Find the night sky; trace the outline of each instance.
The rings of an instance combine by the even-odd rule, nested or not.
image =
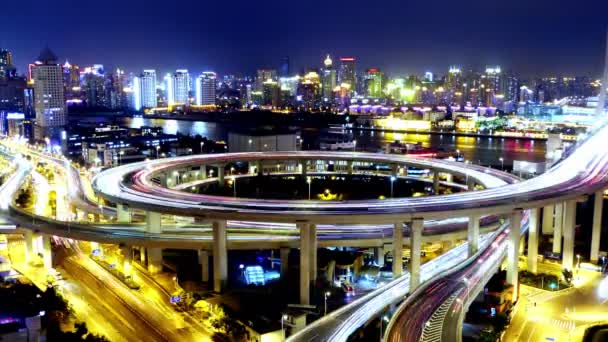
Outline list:
[[[12,0],[3,2],[0,14],[0,46],[12,50],[18,67],[22,73],[27,63],[34,61],[41,49],[47,44],[60,58],[81,65],[99,63],[111,67],[119,66],[133,72],[147,67],[165,71],[185,67],[196,73],[208,69],[223,73],[252,73],[257,68],[277,68],[282,56],[290,56],[293,71],[320,66],[325,54],[356,56],[360,67],[378,67],[392,74],[433,72],[446,73],[448,65],[479,66],[497,64],[525,75],[600,75],[608,15],[608,0],[395,0],[352,0],[348,1],[318,0],[134,0]]]

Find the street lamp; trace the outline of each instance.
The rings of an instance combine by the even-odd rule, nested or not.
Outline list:
[[[576,255],[577,259],[577,269],[580,269],[580,254],[578,254]]]
[[[391,198],[393,198],[393,186],[394,182],[396,179],[396,177],[395,176],[391,176],[390,178],[391,194]]]
[[[233,193],[233,197],[236,197],[236,177],[234,176],[232,176]]]
[[[385,315],[380,318],[380,341],[383,341],[382,336],[383,338],[383,321],[389,322],[389,320],[388,316]]]
[[[160,146],[158,145],[155,147],[156,151],[156,159],[159,159],[159,154]]]
[[[357,140],[354,140],[353,143],[353,152],[357,151],[356,150]]]
[[[501,170],[504,171],[504,159],[501,157],[500,156],[499,160],[501,163]]]
[[[124,151],[122,149],[121,151],[120,149],[119,154],[118,164],[121,165],[122,156],[124,155]]]
[[[329,292],[325,292],[324,297],[324,317],[327,313],[327,301],[328,297],[332,294]]]
[[[312,178],[309,176],[308,176],[306,181],[308,184],[308,199],[311,200],[311,188]]]
[[[202,155],[203,151],[204,142],[200,142],[200,152]]]

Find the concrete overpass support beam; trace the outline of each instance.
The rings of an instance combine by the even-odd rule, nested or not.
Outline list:
[[[131,214],[128,205],[118,203],[117,206],[117,221],[120,223],[130,223],[131,221]]]
[[[130,246],[125,246],[127,245],[119,247],[121,248],[121,253],[123,257],[123,273],[127,276],[131,276],[132,272],[132,268],[131,265],[133,257],[132,247]]]
[[[148,211],[146,213],[146,232],[151,233],[160,234],[162,231],[162,222],[161,217],[162,219],[161,213]]]
[[[590,257],[591,262],[596,263],[599,258],[599,249],[601,233],[602,216],[603,208],[603,190],[595,192],[594,207],[594,212],[592,230],[591,248]]]
[[[141,246],[139,247],[140,257],[140,261],[144,266],[146,263],[146,254],[147,252],[145,247]]]
[[[479,247],[479,237],[480,223],[479,216],[475,215],[469,216],[467,235],[467,239],[469,248],[468,256],[470,257],[478,251]]]
[[[393,273],[393,277],[396,278],[401,276],[403,271],[402,254],[403,256],[403,224],[400,222],[394,224],[393,231],[393,249],[392,253],[393,257],[392,267]]]
[[[562,269],[567,269],[573,271],[574,265],[574,242],[575,236],[576,214],[576,200],[573,200],[565,202],[564,207],[564,217],[563,234],[564,242],[563,246],[562,265]]]
[[[281,262],[280,271],[281,277],[283,278],[287,277],[289,266],[289,257],[290,249],[288,248],[280,248],[280,264]]]
[[[310,261],[310,283],[314,285],[316,281],[317,275],[317,228],[315,224],[309,224],[309,237],[310,241],[309,243],[310,251],[310,255],[309,259]]]
[[[521,226],[522,214],[521,210],[517,210],[511,215],[509,235],[509,240],[507,254],[507,283],[514,286],[513,302],[517,301],[518,277],[519,242],[521,233]]]
[[[384,266],[384,250],[383,246],[378,247],[374,248],[374,256],[376,264],[380,266],[380,267]]]
[[[391,169],[391,176],[396,177],[398,176],[399,169],[399,165],[395,164],[392,164],[390,165]]]
[[[554,225],[553,234],[553,247],[552,249],[553,253],[561,253],[562,239],[563,212],[563,203],[559,203],[555,205]]]
[[[48,270],[48,269],[52,268],[52,260],[51,239],[50,241],[51,237],[52,236],[44,234],[39,236],[41,246],[40,250],[42,254],[44,268]]]
[[[226,220],[213,221],[213,236],[214,240],[213,249],[214,275],[214,292],[221,292],[227,284],[228,276],[227,249],[227,235]]]
[[[206,179],[207,177],[207,170],[206,165],[201,165],[199,171],[199,179],[202,180]]]
[[[467,187],[469,191],[471,191],[475,190],[475,184],[476,186],[475,180],[470,177],[468,177],[467,180]]]
[[[347,163],[347,171],[349,175],[352,175],[354,171],[354,164],[352,160],[348,160]]]
[[[421,251],[422,235],[423,225],[424,221],[420,218],[416,218],[411,223],[411,229],[410,238],[411,242],[410,269],[410,293],[416,289],[420,284]]]
[[[434,194],[438,194],[439,193],[439,189],[440,181],[439,174],[437,170],[436,169],[433,173],[433,192]]]
[[[105,253],[103,253],[103,249],[100,243],[93,241],[91,241],[90,244],[91,250],[91,254],[98,253],[96,254],[100,256],[101,256]],[[97,252],[96,251],[97,249]]]
[[[223,187],[224,186],[225,176],[225,165],[221,164],[222,165],[217,165],[217,175],[218,185],[219,187]]]
[[[539,208],[533,208],[529,210],[529,217],[528,240],[528,248],[527,267],[529,272],[536,274],[537,272],[538,247],[539,237]]]
[[[209,280],[209,252],[205,250],[198,250],[199,263],[201,264],[201,278],[202,282],[207,283]]]
[[[553,233],[554,227],[554,213],[555,207],[556,206],[551,205],[543,207],[542,211],[543,215],[542,222],[542,231],[543,235],[548,235]]]
[[[250,161],[249,164],[249,173],[252,175],[256,175],[260,172],[261,172],[260,166],[260,162],[258,161]]]
[[[36,244],[35,243],[35,237],[33,232],[29,230],[25,230],[24,236],[25,244],[25,257],[26,263],[28,263],[35,259],[33,257],[37,254],[37,250],[35,248]]]
[[[310,232],[309,225],[305,223],[297,223],[300,233],[300,300],[300,304],[309,304],[310,302],[310,256]]]
[[[308,161],[306,160],[301,160],[300,162],[301,168],[301,172],[302,176],[306,177],[307,176],[308,168]]]
[[[162,248],[158,248],[154,247],[156,248],[147,248],[148,270],[149,273],[154,274],[160,273],[162,270]]]

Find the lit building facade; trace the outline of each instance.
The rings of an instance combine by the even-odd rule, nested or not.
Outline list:
[[[196,80],[196,105],[216,105],[216,99],[217,77],[215,72],[203,72]]]
[[[382,97],[382,87],[383,81],[382,83],[383,76],[382,72],[376,68],[371,68],[366,71],[366,73],[364,78],[366,94],[368,97],[378,98]]]
[[[333,92],[337,85],[336,72],[335,68],[333,66],[333,61],[328,54],[324,62],[324,67],[321,72],[322,93],[323,101],[326,102],[332,102],[334,97]]]
[[[352,57],[340,57],[340,67],[338,75],[338,79],[340,84],[348,84],[351,91],[354,92],[357,86],[356,77],[356,59]]]
[[[142,75],[137,79],[139,79],[140,101],[141,105],[140,108],[153,108],[157,106],[157,101],[156,86],[157,82],[156,71],[152,69],[148,69],[143,71]]]
[[[41,53],[32,70],[32,75],[34,84],[36,123],[35,138],[40,141],[47,137],[53,138],[57,136],[58,128],[63,128],[67,122],[67,115],[65,103],[62,67],[57,62],[57,58],[52,51],[46,48]]]
[[[188,70],[184,69],[180,69],[173,74],[167,74],[164,79],[165,83],[166,99],[168,105],[181,104],[189,104],[190,80],[190,76]]]

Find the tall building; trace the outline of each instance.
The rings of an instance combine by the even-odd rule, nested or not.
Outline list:
[[[298,100],[302,110],[309,111],[315,110],[319,108],[321,104],[321,84],[319,74],[314,71],[306,73],[303,79],[299,86],[298,93]]]
[[[126,91],[125,87],[127,82],[126,81],[126,77],[124,71],[120,69],[116,69],[109,77],[110,85],[110,93],[109,97],[110,101],[110,108],[115,109],[122,109],[127,107],[127,102]]]
[[[263,85],[265,81],[270,80],[277,80],[277,74],[276,70],[272,69],[261,69],[257,70],[257,77],[255,83],[255,90],[261,92],[263,89]]]
[[[276,108],[280,106],[280,90],[278,82],[270,79],[263,82],[263,100],[262,104],[265,106],[268,106]]]
[[[180,69],[173,74],[167,74],[165,77],[165,87],[167,103],[168,105],[181,104],[189,104],[190,78],[188,70],[184,69]]]
[[[334,96],[333,95],[334,90],[337,84],[336,75],[336,71],[333,65],[333,61],[328,54],[324,62],[324,67],[321,73],[322,92],[323,102],[332,102]]]
[[[378,98],[382,97],[382,82],[383,74],[379,69],[375,68],[369,68],[366,72],[364,79],[366,94],[368,97]]]
[[[12,78],[17,76],[16,73],[16,69],[13,64],[12,53],[8,50],[4,49],[0,49],[0,79]]]
[[[284,56],[281,60],[281,62],[279,72],[279,76],[282,77],[288,77],[290,74],[290,60],[289,56]]]
[[[97,65],[84,68],[82,75],[82,90],[85,96],[87,107],[91,107],[95,108],[102,107],[108,108],[110,106],[109,95],[109,87],[107,90],[108,83],[107,85],[103,65]]]
[[[339,83],[344,84],[348,84],[352,92],[357,88],[356,75],[356,59],[352,57],[340,57],[340,67],[338,75]]]
[[[196,105],[216,105],[216,99],[217,77],[215,72],[203,72],[196,80]]]
[[[485,105],[492,106],[497,104],[497,95],[502,95],[502,71],[500,66],[487,66],[485,73],[482,77],[482,81],[480,87],[482,88],[481,93],[482,98]]]
[[[156,85],[157,84],[156,71],[152,69],[144,70],[139,80],[141,104],[141,107],[146,108],[153,108],[157,106],[157,102]]]
[[[58,137],[59,132],[58,128],[63,128],[67,122],[67,114],[65,104],[62,68],[57,62],[57,57],[50,49],[45,48],[41,53],[32,71],[34,86],[36,121],[35,138],[40,141],[47,137],[52,139]]]

